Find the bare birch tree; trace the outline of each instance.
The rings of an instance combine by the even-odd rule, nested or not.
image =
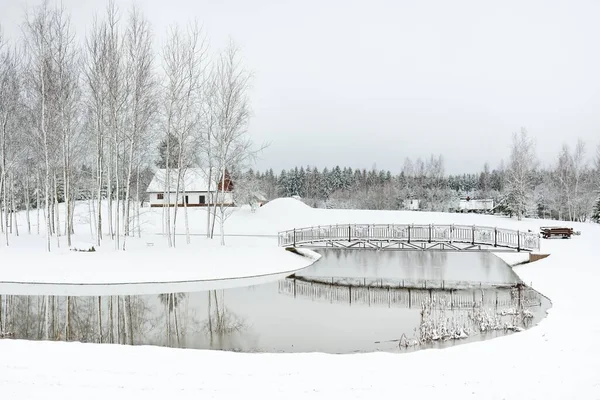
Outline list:
[[[508,210],[520,220],[525,214],[532,197],[533,191],[532,176],[537,164],[535,153],[535,145],[533,140],[529,137],[525,128],[522,128],[520,134],[514,133],[512,143],[510,161],[506,172],[507,184],[507,196],[506,203]]]
[[[44,160],[44,199],[46,214],[46,245],[47,251],[51,250],[51,238],[52,234],[50,212],[51,206],[50,202],[51,192],[50,182],[51,170],[51,129],[53,129],[51,122],[53,119],[48,109],[53,96],[52,89],[52,68],[50,42],[50,28],[53,11],[49,9],[47,2],[43,2],[41,6],[28,13],[24,29],[29,61],[27,71],[29,78],[28,96],[30,111],[35,127],[34,132]],[[48,323],[46,323],[46,338],[48,335]]]
[[[10,49],[8,44],[3,41],[2,33],[0,29],[0,206],[0,224],[5,235],[5,240],[7,247],[9,243],[9,221],[12,208],[10,206],[8,178],[15,168],[20,150],[17,141],[17,134],[19,121],[21,84],[19,74],[20,62],[18,53],[14,50]]]
[[[254,150],[252,142],[247,134],[247,128],[250,116],[250,108],[248,96],[251,75],[242,64],[238,48],[231,40],[227,47],[218,57],[211,77],[212,81],[212,103],[211,111],[214,115],[215,124],[210,131],[210,153],[215,172],[213,179],[217,193],[213,208],[213,225],[211,229],[214,233],[214,223],[218,218],[220,227],[221,245],[225,244],[224,237],[225,233],[224,228],[225,221],[231,213],[230,186],[228,179],[228,171],[241,170],[253,160],[258,150]]]
[[[104,80],[104,72],[106,61],[106,48],[105,44],[106,30],[105,24],[99,23],[96,19],[92,25],[92,29],[86,40],[86,58],[84,68],[85,79],[87,86],[86,104],[88,111],[88,116],[91,120],[90,124],[95,138],[95,153],[96,203],[96,244],[100,247],[103,235],[102,191],[104,182],[105,152],[106,131],[105,126],[106,104],[107,100],[106,87]]]
[[[133,7],[129,15],[129,21],[125,36],[126,62],[127,78],[129,82],[127,86],[129,90],[127,128],[124,135],[126,152],[125,157],[126,162],[125,179],[125,194],[123,210],[124,233],[123,244],[123,250],[126,250],[126,237],[132,233],[130,226],[131,218],[130,214],[132,206],[131,197],[132,182],[134,174],[139,168],[142,152],[140,148],[148,142],[144,138],[150,133],[151,127],[156,110],[156,81],[153,68],[152,37],[148,21],[143,16],[137,7]],[[124,306],[128,306],[130,302],[126,301]]]
[[[55,111],[57,115],[56,122],[57,137],[61,147],[63,191],[65,214],[65,234],[67,238],[67,245],[71,246],[71,235],[73,231],[72,220],[72,194],[71,181],[72,175],[74,142],[81,131],[79,125],[80,112],[79,105],[80,100],[79,91],[80,70],[79,53],[75,43],[75,37],[71,27],[70,18],[63,8],[57,8],[54,12],[54,17],[51,21],[50,28],[50,40],[52,60],[54,65],[54,84],[56,88],[53,98]],[[56,228],[60,230],[58,223]]]
[[[206,59],[206,44],[198,24],[194,23],[183,30],[176,26],[170,29],[167,41],[162,53],[165,82],[164,91],[165,95],[164,122],[167,161],[165,165],[165,187],[164,196],[166,200],[165,205],[165,228],[168,238],[169,246],[175,246],[177,214],[180,197],[180,193],[185,190],[185,172],[194,160],[194,154],[199,153],[199,131],[201,102],[203,91],[202,89]],[[177,142],[176,170],[171,172],[171,150],[173,139]],[[170,205],[173,184],[170,180],[174,178],[175,189],[174,200],[172,223]],[[186,239],[189,244],[189,230],[187,226],[187,215],[186,198],[184,192],[182,199],[186,214]]]

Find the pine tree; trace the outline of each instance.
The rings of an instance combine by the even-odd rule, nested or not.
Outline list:
[[[170,135],[169,142],[169,168],[177,168],[178,163],[179,145],[179,141],[175,135]],[[165,169],[167,164],[167,139],[166,137],[159,143],[159,159],[157,162],[157,166],[162,169]]]
[[[600,192],[599,195],[596,201],[596,202],[593,213],[592,218],[595,222],[600,223]]]

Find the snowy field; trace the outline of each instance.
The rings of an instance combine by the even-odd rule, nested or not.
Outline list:
[[[182,220],[179,225],[181,232],[176,238],[176,248],[169,248],[166,236],[162,235],[162,208],[145,208],[142,214],[142,237],[127,238],[127,251],[114,251],[114,242],[107,240],[93,252],[70,251],[66,244],[66,237],[60,237],[61,247],[56,246],[56,238],[52,239],[53,250],[49,255],[45,249],[45,238],[36,234],[37,224],[32,225],[32,235],[28,235],[25,229],[25,214],[19,215],[20,237],[10,237],[10,246],[0,245],[0,293],[16,295],[134,295],[197,291],[244,286],[277,280],[311,264],[321,256],[303,248],[304,257],[289,252],[277,246],[276,232],[269,232],[270,236],[252,236],[252,227],[248,226],[244,236],[227,236],[226,246],[221,246],[218,236],[213,240],[206,239],[206,209],[190,209],[190,245],[186,243]],[[90,231],[87,204],[79,204],[76,210],[76,233],[73,237],[73,248],[84,249],[94,245],[93,235]],[[248,209],[240,209],[238,221],[241,227],[247,226],[246,218],[253,213]]]
[[[548,315],[539,325],[523,332],[487,341],[471,343],[442,350],[425,350],[407,354],[378,353],[355,355],[295,354],[246,354],[150,347],[0,340],[0,396],[9,399],[129,399],[134,398],[157,399],[232,399],[247,398],[292,399],[321,398],[384,399],[407,395],[423,398],[466,399],[600,399],[600,317],[595,303],[600,274],[600,265],[595,247],[600,243],[600,225],[568,223],[582,234],[570,240],[543,240],[541,252],[552,254],[548,258],[514,268],[523,280],[551,299],[553,306]],[[226,223],[226,233],[240,235],[274,235],[277,231],[297,227],[343,223],[441,223],[474,224],[535,231],[542,225],[555,225],[556,221],[528,220],[520,221],[491,216],[413,212],[334,210],[312,209],[290,199],[272,202],[254,213],[244,209],[234,213]],[[141,260],[150,261],[145,244],[149,237],[156,243],[167,240],[155,234],[160,231],[160,210],[151,210],[144,214],[143,235],[136,251],[133,245],[130,258],[138,254]],[[22,234],[22,244],[7,252],[3,245],[0,249],[0,273],[23,268],[22,256],[33,241]],[[229,252],[241,252],[242,248],[257,248],[256,257],[276,245],[276,238],[227,237]],[[199,237],[191,246],[200,254],[217,254],[218,250]],[[196,209],[189,213],[197,234],[203,233],[203,210]],[[45,262],[27,273],[32,279],[44,268],[59,268],[54,262]],[[260,263],[245,263],[245,273],[251,274]],[[27,256],[41,261],[44,254],[36,249]],[[146,276],[141,262],[136,262],[140,276]],[[180,238],[182,256],[188,251]],[[232,273],[230,268],[210,273]],[[278,265],[289,270],[297,266]]]

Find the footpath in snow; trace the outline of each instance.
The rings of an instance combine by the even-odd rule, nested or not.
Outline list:
[[[0,340],[0,394],[6,399],[77,398],[111,400],[136,398],[153,399],[230,399],[249,398],[272,399],[384,399],[402,396],[449,399],[599,399],[600,392],[600,315],[597,311],[597,288],[600,272],[596,249],[600,240],[600,225],[568,223],[582,234],[569,240],[543,240],[541,253],[549,253],[550,257],[514,268],[523,280],[548,297],[553,303],[548,316],[538,325],[526,331],[486,341],[470,343],[441,350],[431,349],[405,354],[376,353],[351,355],[303,354],[246,354],[199,350],[183,350],[153,347]],[[389,212],[334,210],[315,210],[299,205],[292,206],[279,202],[253,213],[234,214],[228,222],[227,232],[239,234],[257,233],[266,234],[293,227],[342,223],[446,223],[471,224],[537,230],[539,226],[556,224],[556,221],[527,220],[520,221],[490,216],[447,214],[419,212]]]

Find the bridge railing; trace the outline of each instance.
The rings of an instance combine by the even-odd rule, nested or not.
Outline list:
[[[425,302],[431,302],[435,295],[435,306],[442,308],[446,307],[470,309],[477,306],[488,307],[505,307],[516,308],[520,306],[525,308],[540,306],[542,302],[541,295],[530,288],[525,288],[515,293],[515,289],[507,287],[482,289],[476,288],[441,291],[434,289],[420,289],[373,287],[364,287],[342,286],[316,282],[306,282],[293,279],[279,280],[278,287],[278,292],[285,295],[307,298],[316,301],[324,301],[330,303],[358,304],[372,306],[419,308]]]
[[[481,245],[511,248],[518,250],[533,251],[539,249],[540,239],[537,233],[481,226],[451,225],[382,224],[341,224],[301,228],[280,232],[278,236],[278,246],[295,246],[328,241],[349,242],[364,240],[365,241],[396,241],[409,243],[413,242],[444,243],[466,243],[474,245]]]

